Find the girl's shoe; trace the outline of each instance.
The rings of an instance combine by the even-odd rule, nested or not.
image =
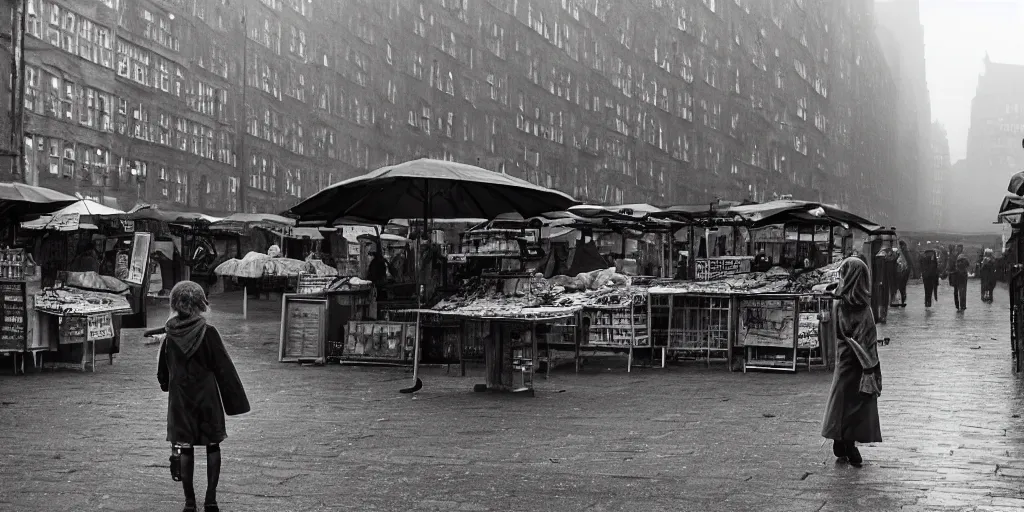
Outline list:
[[[205,504],[204,507],[204,512],[219,512],[219,508],[217,504]]]

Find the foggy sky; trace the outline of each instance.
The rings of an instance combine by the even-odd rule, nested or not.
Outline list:
[[[1024,0],[920,0],[926,49],[926,71],[931,101],[932,118],[945,125],[949,137],[951,161],[955,163],[966,156],[967,135],[970,124],[970,110],[986,50],[993,62],[1024,64]]]

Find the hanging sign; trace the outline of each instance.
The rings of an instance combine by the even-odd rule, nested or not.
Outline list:
[[[127,276],[124,281],[130,284],[142,285],[148,268],[148,264],[152,239],[152,233],[140,232],[134,234],[130,264]]]

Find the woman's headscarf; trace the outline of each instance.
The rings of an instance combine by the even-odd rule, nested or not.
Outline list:
[[[858,258],[851,257],[844,260],[839,268],[840,283],[835,293],[846,307],[857,309],[867,307],[871,300],[871,289],[868,268],[866,264]]]

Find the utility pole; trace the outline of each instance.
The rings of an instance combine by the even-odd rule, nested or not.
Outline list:
[[[24,44],[26,24],[27,0],[17,0],[13,11],[11,40],[12,46],[12,52],[11,101],[10,105],[11,129],[9,148],[3,155],[11,158],[11,179],[25,181],[24,168],[24,135],[23,130],[25,81],[24,76]]]

